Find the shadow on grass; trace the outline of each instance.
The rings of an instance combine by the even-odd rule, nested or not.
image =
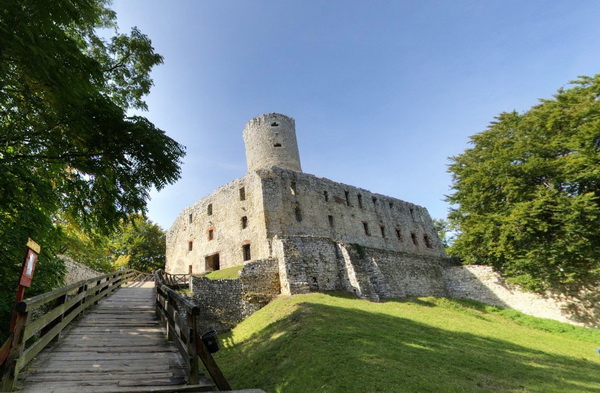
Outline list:
[[[525,392],[597,392],[600,388],[599,364],[588,360],[552,354],[486,336],[446,330],[395,316],[321,304],[303,303],[301,307],[282,320],[273,323],[245,342],[236,345],[229,337],[230,347],[218,354],[218,361],[234,387],[256,387],[271,392],[473,392],[498,391]]]

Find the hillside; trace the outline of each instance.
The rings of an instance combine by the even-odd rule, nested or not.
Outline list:
[[[596,350],[600,345],[600,331],[575,327],[557,322],[529,317],[517,312],[472,302],[435,298],[424,298],[373,303],[339,294],[314,294],[279,298],[237,326],[230,334],[221,336],[225,348],[216,354],[216,358],[233,387],[257,387],[269,392],[522,392],[600,392],[600,357]]]

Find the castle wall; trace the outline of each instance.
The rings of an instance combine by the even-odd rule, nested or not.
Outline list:
[[[331,238],[347,243],[356,243],[368,247],[396,251],[400,251],[419,255],[445,257],[444,248],[433,227],[433,223],[426,209],[417,205],[355,187],[307,174],[272,167],[269,171],[259,171],[262,181],[262,185],[267,233],[267,237],[305,235]]]
[[[269,244],[266,238],[264,211],[262,200],[261,181],[255,173],[251,173],[220,188],[182,211],[167,233],[166,269],[167,273],[189,273],[189,265],[195,274],[213,270],[215,258],[209,261],[205,258],[218,254],[219,269],[245,264],[244,246],[250,246],[250,260],[269,257]]]

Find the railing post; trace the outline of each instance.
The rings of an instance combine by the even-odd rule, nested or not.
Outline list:
[[[23,333],[28,317],[28,311],[24,312],[18,312],[16,320],[10,352],[2,368],[2,392],[9,392],[13,390],[18,375],[17,362],[23,351]]]
[[[197,330],[196,319],[196,315],[190,310],[186,310],[186,316],[188,328],[188,341],[187,346],[189,358],[189,384],[197,384],[199,381],[199,360],[196,348],[196,344],[195,341],[198,336]]]

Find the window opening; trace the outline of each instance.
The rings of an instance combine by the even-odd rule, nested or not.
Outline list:
[[[423,237],[426,247],[429,248],[433,248],[430,237],[426,234],[425,233]]]
[[[192,223],[193,221],[193,215],[194,214],[190,213],[188,219],[189,219],[189,223]]]
[[[297,193],[297,185],[295,181],[292,181],[290,185],[290,191],[292,195],[296,195]]]
[[[243,250],[243,259],[244,261],[248,261],[251,260],[251,255],[250,244],[246,244],[242,246]]]
[[[382,237],[385,238],[386,238],[385,229],[385,228],[382,224],[380,227]]]
[[[298,207],[296,207],[295,210],[295,216],[297,221],[300,222],[302,221],[302,216],[301,209]]]
[[[272,128],[273,127],[276,127],[280,125],[276,122],[275,122],[271,123]]]
[[[411,218],[414,222],[414,210],[413,208],[409,208],[410,213],[411,217]]]
[[[241,223],[242,229],[245,229],[248,225],[248,220],[247,216],[243,216],[241,219]]]
[[[214,239],[214,229],[209,229],[208,232],[208,240],[210,241]]]
[[[188,274],[192,275],[191,274],[193,273],[193,267],[192,265],[188,265]]]
[[[395,230],[396,234],[396,235],[399,241],[400,240],[401,242],[402,238],[402,235],[400,230],[398,229]]]
[[[370,233],[369,229],[368,224],[367,222],[363,222],[363,226],[365,234],[365,235],[370,236]]]
[[[207,213],[209,216],[213,214],[213,208],[212,203],[208,205],[207,209]]]
[[[323,193],[325,201],[328,202],[329,200],[329,196],[327,191],[324,191],[324,195]]]
[[[205,271],[209,272],[217,270],[220,270],[220,260],[219,255],[218,253],[205,257]]]
[[[246,187],[241,187],[239,190],[239,197],[240,201],[244,201],[246,199],[245,188]]]
[[[372,201],[375,207],[377,206],[377,199],[376,197],[372,197]]]
[[[193,249],[193,241],[188,241],[188,251],[192,251]]]
[[[349,191],[345,191],[345,197],[347,205],[348,206],[350,206],[349,193]]]
[[[276,143],[275,142],[274,147],[282,147],[282,144],[280,143]]]
[[[363,209],[361,208],[363,208],[362,200],[362,196],[363,195],[359,194],[357,195],[359,208]]]
[[[418,242],[417,237],[415,233],[411,232],[411,237],[412,241],[415,246],[418,246]]]
[[[394,205],[393,202],[389,202],[389,208],[392,209],[393,209]]]
[[[328,218],[329,225],[332,229],[334,226],[334,217],[331,215],[329,215]]]

